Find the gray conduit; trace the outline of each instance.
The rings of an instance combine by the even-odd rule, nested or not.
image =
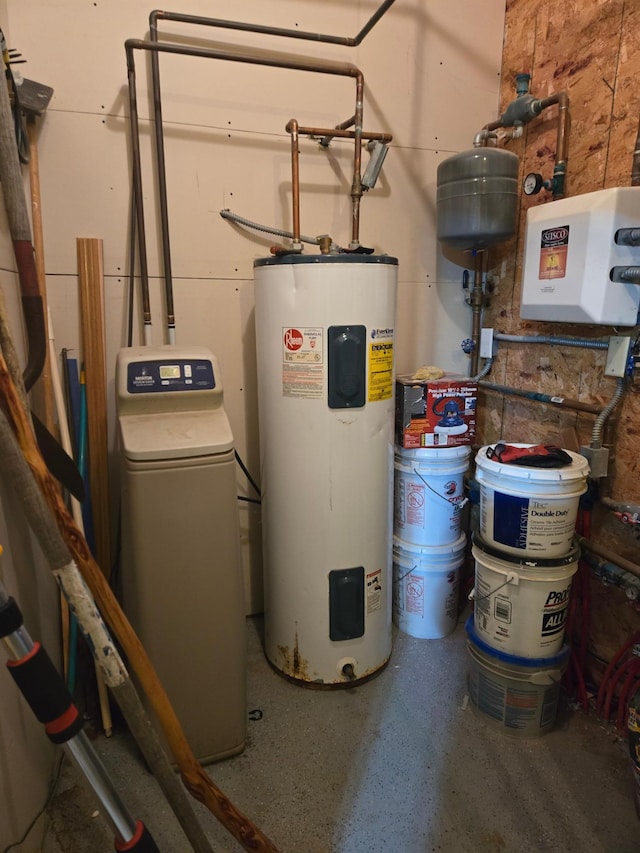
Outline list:
[[[293,239],[293,232],[259,224],[238,215],[227,209],[220,210],[221,217],[241,226],[262,232],[285,238]],[[299,235],[299,238],[302,242],[314,245],[319,245],[319,238]]]
[[[624,378],[618,378],[616,390],[613,396],[609,402],[598,416],[594,424],[592,433],[590,447],[596,449],[602,447],[602,433],[606,422],[608,418],[617,406],[624,395],[625,386],[625,382]]]
[[[494,338],[499,341],[518,343],[549,344],[554,345],[571,346],[595,349],[608,349],[609,345],[609,339],[604,340],[600,339],[586,339],[556,336],[520,335],[512,335],[500,333],[494,333]]]

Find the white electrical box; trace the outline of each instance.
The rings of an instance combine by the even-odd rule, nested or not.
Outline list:
[[[619,276],[619,268],[640,267],[640,246],[616,244],[616,234],[621,229],[640,228],[640,187],[617,187],[554,201],[529,209],[527,215],[520,317],[534,320],[626,326],[636,326],[640,301],[640,285],[611,280]]]

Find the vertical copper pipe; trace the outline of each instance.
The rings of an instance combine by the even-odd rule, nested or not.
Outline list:
[[[362,196],[361,173],[362,149],[363,114],[363,102],[364,80],[362,73],[358,72],[356,79],[356,101],[354,119],[354,155],[353,178],[351,193],[352,205],[352,237],[351,248],[358,248],[359,244],[360,212],[360,201]]]
[[[293,222],[292,224],[294,248],[300,248],[300,210],[299,187],[299,148],[298,123],[295,119],[291,119],[286,126],[286,130],[291,134],[292,181],[292,210]]]

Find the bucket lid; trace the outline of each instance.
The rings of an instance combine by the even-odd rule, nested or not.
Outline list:
[[[542,668],[562,667],[567,663],[570,653],[569,645],[565,643],[560,651],[555,655],[543,658],[535,657],[523,657],[510,654],[489,646],[484,640],[480,638],[475,629],[473,613],[471,614],[465,624],[465,629],[470,640],[485,654],[502,663],[531,668]]]
[[[515,566],[519,566],[527,570],[556,568],[571,565],[579,560],[581,552],[577,538],[573,539],[570,551],[563,556],[551,558],[529,557],[514,555],[491,545],[483,540],[476,530],[472,535],[472,543],[473,547],[495,559],[503,561]]]
[[[496,476],[504,476],[508,478],[544,483],[551,483],[572,480],[585,480],[589,473],[589,464],[586,458],[572,451],[565,451],[572,457],[572,465],[558,468],[543,468],[497,462],[487,456],[488,445],[478,451],[475,458],[476,466],[481,470]],[[527,448],[535,445],[525,443],[508,442],[515,447]]]
[[[429,559],[435,557],[441,557],[449,555],[456,555],[465,549],[467,541],[466,533],[462,532],[459,537],[455,542],[440,545],[430,546],[412,545],[394,534],[393,541],[393,551],[402,559],[413,558],[417,555],[424,559]]]
[[[467,459],[471,453],[471,445],[431,446],[415,448],[404,448],[396,445],[395,450],[395,454],[396,460],[408,459],[429,462],[436,460],[446,462],[456,459]]]

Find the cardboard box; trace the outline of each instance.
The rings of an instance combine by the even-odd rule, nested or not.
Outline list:
[[[403,448],[449,447],[472,444],[475,438],[476,419],[477,383],[468,378],[453,374],[445,374],[442,378],[435,380],[414,380],[411,375],[399,375],[396,380],[396,405],[395,426],[396,444]]]

